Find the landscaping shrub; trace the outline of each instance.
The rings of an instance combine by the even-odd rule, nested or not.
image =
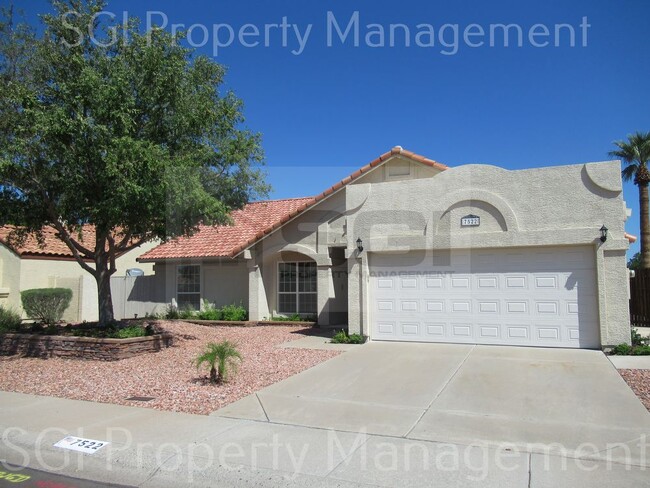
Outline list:
[[[188,305],[179,310],[179,318],[182,319],[190,319],[195,318],[196,312],[192,307]]]
[[[126,338],[143,337],[147,335],[145,327],[138,325],[134,325],[119,329],[116,333],[117,338]]]
[[[345,330],[341,330],[334,335],[331,341],[332,343],[345,344],[362,344],[365,342],[365,338],[361,335],[356,333],[348,335]]]
[[[71,331],[72,335],[79,337],[106,338],[114,338],[123,339],[148,336],[155,333],[153,327],[149,324],[145,326],[141,323],[129,325],[120,328],[117,322],[111,326],[98,328],[96,327],[76,327]]]
[[[646,346],[650,345],[650,337],[647,337],[640,334],[637,330],[633,328],[631,331],[631,338],[632,346]]]
[[[628,344],[622,343],[613,348],[611,352],[612,355],[630,355],[632,348],[633,347]]]
[[[638,356],[643,355],[650,355],[650,346],[648,345],[640,345],[642,346],[637,346],[633,348],[631,354],[634,355]]]
[[[221,309],[222,320],[227,321],[246,321],[248,318],[248,312],[241,304],[237,306],[237,305],[232,304],[230,305],[224,305]]]
[[[195,318],[202,320],[221,320],[223,315],[220,309],[216,308],[213,304],[206,300],[203,300],[203,309],[195,314]]]
[[[316,316],[302,316],[299,314],[295,313],[289,316],[280,315],[276,316],[272,316],[269,320],[273,321],[288,322],[300,322],[304,321],[311,322],[316,322]]]
[[[6,308],[4,306],[0,306],[0,333],[7,332],[11,332],[19,330],[22,322],[20,315],[12,309]]]
[[[45,288],[25,290],[21,292],[21,301],[26,314],[30,318],[36,320],[46,325],[53,325],[60,321],[72,298],[72,290],[65,288]]]
[[[204,299],[202,310],[195,312],[190,306],[180,309],[172,305],[168,305],[163,316],[166,319],[178,319],[185,320],[192,319],[218,321],[246,321],[248,318],[248,311],[241,305],[231,304],[218,308]]]
[[[210,382],[214,384],[219,384],[227,381],[231,372],[235,372],[237,365],[236,360],[242,361],[242,357],[237,349],[235,344],[226,340],[219,343],[212,342],[207,344],[205,352],[196,358],[195,362],[198,370],[205,362],[210,368]]]
[[[168,304],[165,309],[163,313],[163,318],[171,320],[172,319],[178,319],[180,318],[180,314],[178,308],[172,304]]]
[[[623,343],[614,347],[611,352],[612,355],[650,355],[650,337],[646,337],[637,332],[634,328],[631,332],[631,339],[632,345],[630,345]]]

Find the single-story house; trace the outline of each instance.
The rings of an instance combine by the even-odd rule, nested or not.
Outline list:
[[[48,227],[43,229],[44,242],[40,243],[31,235],[20,245],[11,242],[9,236],[13,228],[9,226],[0,227],[0,304],[14,309],[18,311],[22,310],[20,292],[27,289],[57,287],[70,288],[73,292],[72,302],[62,318],[70,322],[98,320],[97,286],[94,278],[81,267],[65,244],[57,237],[55,229]],[[128,269],[140,269],[145,274],[153,275],[153,265],[144,263],[139,263],[135,260],[139,255],[155,247],[158,243],[151,242],[143,245],[119,256],[116,260],[117,271],[114,276],[125,276]],[[94,242],[95,238],[93,226],[85,226],[82,231],[83,242]]]
[[[251,320],[296,313],[316,316],[321,326],[342,326],[380,341],[410,341],[597,348],[630,341],[626,252],[631,239],[624,226],[628,213],[623,199],[620,162],[612,161],[511,171],[490,165],[468,165],[451,168],[397,146],[315,197],[251,203],[233,214],[234,226],[203,227],[192,237],[173,240],[152,249],[137,260],[152,264],[167,302],[198,308],[204,299],[219,305],[235,302],[247,307]]]

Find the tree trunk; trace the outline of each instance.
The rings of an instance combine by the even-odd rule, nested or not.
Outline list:
[[[96,260],[96,271],[95,278],[97,283],[98,295],[99,319],[99,326],[106,326],[114,321],[114,314],[110,284],[110,280],[112,273],[109,268],[108,257],[106,256],[99,256]]]
[[[217,384],[218,382],[217,370],[216,369],[214,366],[212,366],[210,372],[210,382],[213,384]]]
[[[644,270],[650,268],[650,220],[649,205],[648,182],[639,184],[640,221],[640,231],[641,235],[640,237],[641,255],[641,266]]]

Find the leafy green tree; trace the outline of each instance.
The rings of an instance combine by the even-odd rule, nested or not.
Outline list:
[[[641,254],[642,253],[638,252],[628,260],[627,266],[628,268],[633,270],[637,270],[641,268]]]
[[[124,27],[103,14],[105,0],[53,0],[54,13],[42,16],[44,32],[39,36],[23,24],[16,24],[12,10],[4,10],[0,26],[0,223],[22,226],[13,236],[17,241],[29,234],[38,236],[43,226],[53,226],[82,268],[93,275],[97,283],[100,324],[106,325],[114,319],[109,277],[116,271],[116,257],[148,241],[165,240],[195,232],[199,224],[221,224],[229,222],[229,212],[268,192],[261,167],[263,163],[260,136],[243,128],[242,102],[231,92],[219,92],[226,72],[222,66],[184,47],[182,33],[174,37],[160,28],[141,33],[134,17]],[[94,241],[82,240],[82,225],[94,225]]]
[[[242,361],[241,355],[237,350],[235,344],[226,340],[219,343],[212,342],[207,344],[206,351],[196,359],[196,365],[198,370],[205,362],[210,368],[210,382],[214,384],[220,384],[227,381],[231,371],[236,370],[237,360]]]
[[[628,136],[628,141],[614,141],[618,149],[610,152],[610,156],[621,158],[626,165],[622,172],[622,176],[625,181],[633,181],[639,188],[640,220],[640,241],[641,251],[640,264],[641,268],[650,268],[650,219],[648,186],[650,182],[650,172],[648,165],[650,158],[650,132],[644,133],[638,132]]]

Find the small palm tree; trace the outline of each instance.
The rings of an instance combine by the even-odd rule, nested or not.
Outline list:
[[[214,384],[220,384],[228,381],[230,371],[236,371],[237,364],[236,360],[242,361],[242,356],[237,350],[235,344],[226,340],[219,343],[212,342],[207,344],[205,352],[196,358],[195,362],[198,370],[202,364],[207,363],[210,368],[210,382]]]
[[[626,166],[622,171],[622,176],[625,181],[633,180],[635,185],[639,187],[641,250],[641,268],[650,268],[650,220],[648,186],[650,182],[650,169],[648,165],[650,161],[650,132],[644,133],[638,132],[628,136],[628,141],[615,141],[614,143],[618,149],[610,152],[610,156],[616,157],[622,159]]]

